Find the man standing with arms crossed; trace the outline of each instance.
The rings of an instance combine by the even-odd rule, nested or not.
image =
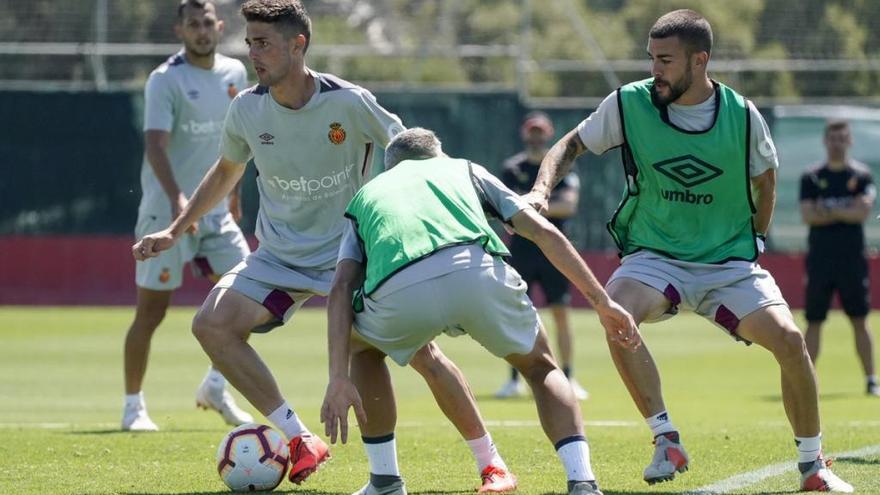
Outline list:
[[[232,103],[224,123],[220,158],[203,180],[189,203],[169,228],[144,237],[132,248],[136,259],[148,259],[175,245],[189,226],[225,197],[240,179],[250,157],[257,168],[260,205],[256,234],[261,247],[223,277],[209,295],[193,322],[193,332],[206,352],[233,385],[290,440],[291,465],[289,479],[300,484],[330,456],[326,443],[311,433],[281,394],[273,375],[247,341],[252,332],[265,333],[285,323],[310,297],[329,293],[344,225],[344,208],[368,176],[374,147],[384,147],[403,127],[399,119],[380,106],[369,91],[331,75],[314,72],[305,65],[305,57],[311,37],[311,21],[299,0],[248,0],[240,9],[247,22],[246,43],[260,84],[240,93]],[[425,377],[441,408],[464,436],[484,474],[482,492],[503,492],[515,489],[515,478],[508,472],[480,418],[473,396],[459,370],[433,344],[420,349],[412,366]],[[365,352],[351,361],[352,372],[367,376],[387,375],[388,369],[379,357]],[[365,438],[380,458],[395,448],[393,439]]]
[[[863,223],[869,218],[873,208],[876,192],[869,167],[850,158],[847,153],[852,144],[851,130],[847,121],[828,121],[825,129],[824,142],[827,152],[826,162],[802,174],[800,190],[800,206],[803,219],[809,226],[809,242],[807,259],[806,316],[808,325],[805,337],[808,351],[815,366],[819,354],[822,325],[827,315],[833,292],[837,291],[844,310],[852,325],[855,335],[856,348],[866,379],[866,394],[880,396],[874,364],[872,335],[867,323],[869,308],[869,274],[865,248]]]
[[[540,285],[552,315],[556,330],[556,342],[561,369],[570,382],[575,395],[580,400],[587,400],[588,393],[573,376],[573,337],[570,326],[569,311],[570,296],[568,279],[554,267],[534,243],[518,235],[512,235],[509,245],[511,255],[510,264],[523,278],[531,290],[536,283]],[[504,185],[519,194],[526,194],[534,183],[542,160],[554,135],[554,127],[548,115],[542,112],[531,112],[525,117],[520,130],[521,139],[525,145],[525,150],[507,159],[503,166],[501,178]],[[552,191],[548,208],[544,214],[559,231],[565,232],[565,224],[577,212],[580,184],[576,173],[571,172]],[[526,391],[515,368],[511,368],[511,378],[494,394],[498,398],[507,398],[521,395]]]
[[[832,473],[822,455],[816,376],[803,338],[772,276],[756,264],[775,206],[776,152],[765,123],[753,105],[733,90],[708,78],[707,70],[712,44],[712,30],[707,20],[692,10],[677,10],[658,18],[649,34],[648,47],[652,78],[625,85],[605,99],[596,112],[556,143],[545,158],[529,201],[544,207],[552,187],[571,170],[574,159],[588,149],[598,154],[620,145],[627,180],[625,196],[608,226],[624,258],[606,286],[610,296],[632,314],[638,324],[674,315],[681,306],[702,315],[738,341],[757,344],[769,350],[780,365],[783,404],[795,437],[802,490],[852,493],[853,487]],[[638,409],[654,435],[655,455],[643,473],[648,484],[674,479],[675,473],[687,470],[689,460],[663,400],[659,373],[646,345],[629,354],[609,344],[613,360]]]
[[[166,226],[182,211],[201,180],[217,159],[222,123],[230,102],[247,84],[247,72],[240,61],[215,53],[224,24],[217,17],[214,4],[201,0],[181,0],[175,30],[184,45],[183,49],[151,73],[145,89],[145,158],[141,174],[142,194],[136,229],[137,238]],[[236,222],[241,216],[238,187],[230,192],[228,204],[222,201],[190,229],[178,245],[157,257],[136,265],[137,303],[136,314],[125,341],[124,366],[126,397],[121,429],[133,431],[154,431],[159,429],[148,416],[142,389],[152,335],[164,318],[174,290],[181,286],[184,264],[192,262],[195,273],[216,282],[221,275],[239,263],[251,251]],[[239,409],[225,387],[225,378],[212,366],[197,392],[198,406],[218,411],[229,425],[238,425],[252,421],[252,417]]]

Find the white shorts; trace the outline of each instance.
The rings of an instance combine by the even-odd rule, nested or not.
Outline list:
[[[497,259],[493,266],[462,269],[416,283],[391,293],[384,294],[380,291],[364,299],[364,311],[355,314],[354,329],[359,337],[385,353],[401,366],[405,366],[417,351],[442,333],[454,336],[468,334],[493,354],[502,358],[512,354],[527,354],[533,349],[539,330],[538,314],[526,293],[527,286],[518,273],[503,261]],[[408,268],[417,269],[418,263]]]
[[[741,320],[751,313],[761,308],[773,305],[787,305],[771,274],[756,263],[736,261],[715,265],[674,260],[649,251],[640,251],[623,258],[621,265],[612,275],[608,283],[620,278],[630,278],[649,286],[664,294],[671,304],[667,317],[677,314],[679,308],[693,311],[709,320],[737,340],[751,344],[737,335],[736,330]]]
[[[199,221],[197,234],[186,234],[170,249],[162,252],[157,257],[136,263],[135,278],[137,286],[147,289],[165,291],[177,289],[182,285],[183,266],[190,261],[194,276],[206,278],[213,274],[222,275],[235,266],[251,252],[244,236],[230,214],[205,216]],[[166,228],[171,224],[171,218],[166,216],[140,215],[136,224],[135,233],[137,239]]]
[[[221,278],[216,287],[232,289],[261,304],[274,316],[273,321],[252,329],[258,333],[265,333],[287,322],[302,305],[314,295],[327,295],[330,290],[335,270],[315,270],[289,266],[262,247],[249,255]]]

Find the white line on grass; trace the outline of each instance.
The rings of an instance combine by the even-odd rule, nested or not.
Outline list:
[[[766,479],[778,476],[787,472],[795,470],[795,466],[792,461],[770,465],[753,471],[736,475],[709,485],[707,485],[685,493],[685,495],[698,495],[723,494],[742,489],[760,482]],[[852,458],[858,458],[872,455],[880,453],[880,444],[878,444],[851,451],[830,455],[829,457],[841,459]]]
[[[66,429],[81,428],[85,427],[90,428],[105,428],[118,426],[118,423],[64,423],[42,422],[26,423],[28,422],[0,422],[0,428],[5,429]]]

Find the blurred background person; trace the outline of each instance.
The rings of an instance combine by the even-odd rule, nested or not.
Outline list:
[[[569,309],[570,297],[568,280],[555,268],[534,243],[514,234],[510,240],[511,264],[529,286],[529,295],[533,297],[532,290],[536,284],[540,285],[552,315],[556,329],[557,357],[564,373],[571,383],[575,396],[580,400],[587,400],[588,393],[573,376],[573,337],[570,326]],[[524,119],[520,128],[520,136],[525,149],[505,160],[501,177],[504,184],[519,195],[530,191],[550,142],[556,132],[548,115],[542,112],[530,112]],[[572,172],[562,180],[552,193],[548,210],[542,213],[561,231],[565,232],[566,222],[576,214],[580,188],[579,177]],[[527,389],[515,369],[510,367],[510,378],[495,394],[497,398],[506,398],[524,395]]]
[[[808,325],[805,338],[809,353],[815,365],[820,351],[821,331],[834,291],[838,294],[843,310],[850,320],[855,336],[856,349],[865,375],[867,395],[880,396],[874,365],[872,333],[866,321],[870,306],[868,263],[865,252],[864,223],[871,215],[876,195],[876,189],[868,166],[851,158],[848,153],[853,142],[849,123],[842,120],[830,120],[825,127],[824,142],[827,153],[825,161],[805,172],[801,178],[800,193],[800,207],[803,220],[809,226],[805,315]]]

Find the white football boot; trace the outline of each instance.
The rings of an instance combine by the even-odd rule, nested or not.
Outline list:
[[[526,387],[522,380],[508,380],[495,394],[495,398],[502,399],[508,398],[521,397],[526,395]]]
[[[233,397],[226,389],[225,385],[220,387],[212,386],[206,376],[196,392],[196,406],[206,410],[212,410],[217,411],[228,425],[235,426],[253,422],[253,417],[248,413],[238,407]]]
[[[573,393],[578,400],[583,401],[587,400],[589,397],[589,393],[586,389],[582,387],[576,379],[572,377],[568,379],[571,385]]]
[[[387,486],[386,487],[378,488],[368,482],[364,487],[351,495],[407,495],[404,480],[398,480]]]
[[[657,435],[654,440],[655,451],[651,462],[644,470],[644,479],[647,483],[652,484],[659,482],[674,480],[676,472],[681,473],[688,471],[689,457],[684,448],[680,442],[678,432],[673,431],[668,433]]]

